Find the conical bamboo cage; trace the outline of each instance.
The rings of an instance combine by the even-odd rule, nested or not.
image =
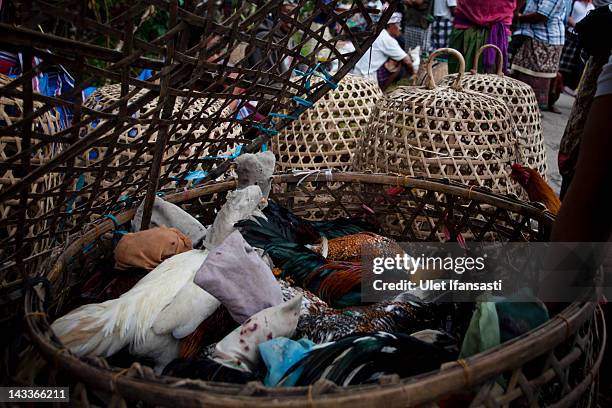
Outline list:
[[[352,75],[346,75],[334,91],[328,93],[311,108],[290,124],[278,135],[272,139],[272,148],[278,159],[277,163],[281,171],[327,169],[349,170],[360,139],[364,137],[371,113],[376,103],[382,94],[378,84],[366,78]]]
[[[547,168],[546,150],[543,138],[540,112],[535,94],[530,86],[518,80],[505,76],[503,72],[503,56],[500,49],[494,45],[488,44],[479,49],[475,57],[474,67],[478,67],[478,60],[483,51],[487,48],[494,48],[499,55],[497,74],[479,74],[475,70],[463,76],[461,84],[464,89],[473,90],[491,96],[499,98],[508,106],[518,130],[520,134],[519,141],[521,163],[538,171],[542,176],[546,178]],[[448,86],[455,81],[457,74],[447,75],[440,83]]]
[[[461,55],[455,49],[439,49],[430,56],[427,68],[429,77],[427,87],[401,87],[379,101],[373,114],[371,124],[355,159],[355,167],[361,170],[448,179],[470,185],[486,186],[496,192],[513,193],[520,191],[510,177],[511,164],[518,160],[518,144],[516,127],[507,107],[500,100],[475,92],[462,89],[461,81],[465,64]],[[436,86],[433,77],[431,65],[435,56],[443,53],[453,53],[460,61],[460,74],[452,85]]]

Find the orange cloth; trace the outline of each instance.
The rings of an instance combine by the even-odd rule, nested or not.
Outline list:
[[[122,237],[114,251],[115,261],[115,265],[116,269],[142,268],[151,270],[158,266],[162,261],[172,256],[192,249],[192,243],[190,239],[177,229],[163,226],[133,233],[128,233]]]

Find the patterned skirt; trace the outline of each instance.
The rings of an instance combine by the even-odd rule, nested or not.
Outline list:
[[[561,56],[559,67],[559,71],[566,73],[572,73],[581,68],[580,53],[581,49],[578,40],[577,35],[567,32],[565,39],[565,44]]]
[[[541,78],[546,78],[550,79],[555,78],[559,69],[559,64],[562,48],[560,45],[550,45],[531,38],[526,38],[522,45],[513,59],[512,70],[531,76]]]

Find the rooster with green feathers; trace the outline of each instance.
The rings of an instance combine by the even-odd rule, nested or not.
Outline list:
[[[401,250],[394,241],[375,234],[376,227],[360,219],[350,218],[342,218],[330,221],[308,221],[296,215],[287,209],[270,200],[263,212],[266,218],[258,217],[236,223],[236,227],[251,246],[263,249],[271,258],[275,266],[281,270],[281,278],[290,280],[296,285],[307,289],[335,308],[347,307],[361,304],[361,286],[362,268],[360,251],[363,243],[372,244],[387,251],[396,251]]]

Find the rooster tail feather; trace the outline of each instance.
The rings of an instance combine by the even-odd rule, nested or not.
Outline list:
[[[79,356],[93,355],[110,356],[124,347],[128,344],[127,337],[123,335],[116,336],[111,334],[112,328],[108,328],[108,319],[100,318],[108,315],[109,306],[114,306],[115,301],[108,301],[100,304],[92,304],[83,306],[56,320],[51,326],[53,331],[61,341],[70,351]]]

